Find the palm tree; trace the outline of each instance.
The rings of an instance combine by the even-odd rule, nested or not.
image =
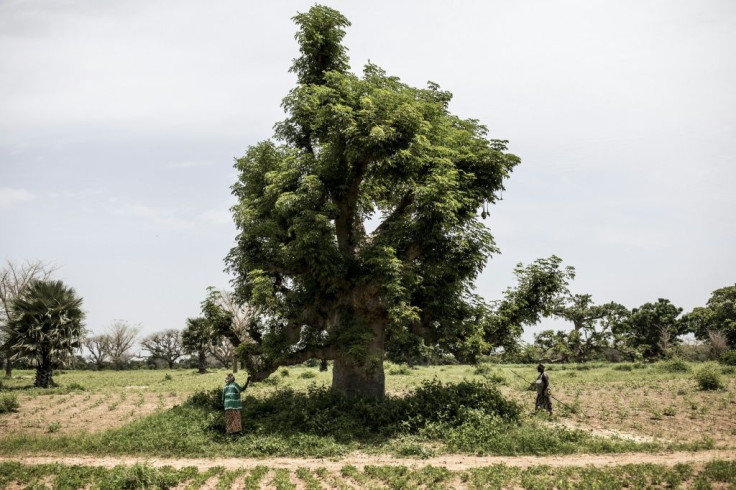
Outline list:
[[[66,286],[62,281],[38,280],[32,282],[25,293],[14,301],[12,307],[13,315],[7,325],[8,342],[13,352],[14,358],[27,358],[36,362],[36,373],[35,386],[46,388],[53,384],[52,373],[52,364],[73,353],[82,343],[85,331],[83,323],[85,315],[81,308],[82,300],[71,287]]]

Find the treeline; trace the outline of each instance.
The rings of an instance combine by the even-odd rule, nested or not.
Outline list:
[[[244,325],[250,313],[248,309],[237,304],[231,294],[210,289],[202,306],[202,316],[188,319],[184,329],[165,329],[140,338],[140,326],[116,319],[102,334],[91,334],[85,327],[85,314],[82,304],[83,300],[71,286],[52,278],[56,268],[40,261],[19,263],[7,261],[0,273],[0,358],[7,377],[11,376],[14,367],[36,369],[36,386],[45,387],[53,385],[53,371],[58,368],[93,369],[117,369],[196,367],[203,373],[208,367],[231,366],[233,370],[238,371],[235,347],[245,340]]]
[[[566,294],[554,304],[550,311],[550,316],[568,321],[572,328],[568,330],[545,330],[536,334],[532,343],[515,345],[505,353],[505,359],[518,362],[533,362],[542,358],[552,362],[584,362],[596,359],[604,359],[612,361],[629,360],[652,360],[674,357],[680,357],[694,361],[715,360],[736,357],[728,351],[736,345],[736,285],[720,288],[712,292],[705,306],[695,308],[687,313],[667,299],[661,298],[630,310],[618,303],[595,304],[589,294]],[[696,342],[685,342],[688,338]]]
[[[706,304],[687,313],[664,298],[630,309],[615,302],[596,304],[590,294],[571,294],[567,282],[574,278],[574,268],[559,269],[560,258],[546,261],[541,259],[527,267],[518,266],[515,271],[518,284],[506,291],[504,298],[487,309],[480,301],[466,321],[487,322],[494,333],[492,341],[484,341],[465,357],[450,353],[439,344],[412,343],[389,332],[386,341],[386,359],[399,363],[426,364],[473,362],[483,353],[505,362],[584,362],[597,359],[618,360],[653,360],[677,356],[692,360],[719,359],[736,365],[736,310],[736,285],[723,287],[712,292]],[[41,262],[9,263],[0,272],[0,358],[4,364],[6,376],[11,376],[13,367],[36,367],[38,386],[50,386],[54,367],[85,369],[196,368],[203,373],[210,367],[230,367],[237,372],[241,360],[263,332],[263,318],[247,305],[240,304],[231,293],[210,288],[201,306],[201,316],[187,319],[183,329],[164,329],[140,338],[140,326],[116,319],[102,334],[92,335],[85,328],[81,297],[61,281],[50,279],[55,269]],[[524,329],[536,324],[544,317],[560,318],[570,323],[570,330],[545,330],[535,335],[531,344],[520,341]],[[683,340],[689,335],[696,341],[688,343]],[[530,305],[532,299],[539,304]]]

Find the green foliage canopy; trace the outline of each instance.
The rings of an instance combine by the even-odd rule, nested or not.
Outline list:
[[[640,349],[645,358],[659,357],[665,354],[665,341],[674,344],[678,342],[678,336],[687,332],[687,326],[679,317],[683,309],[676,306],[667,299],[660,298],[655,302],[648,302],[639,307],[632,310],[629,320],[614,328],[614,333],[625,339],[627,343],[633,347]]]
[[[709,331],[718,331],[724,334],[731,348],[736,348],[736,285],[715,289],[717,290],[713,291],[705,307],[695,307],[692,312],[686,314],[683,320],[687,325],[689,330],[695,334],[696,338],[703,340],[708,339]]]
[[[240,234],[227,259],[239,298],[258,308],[262,321],[253,323],[248,333],[256,342],[240,348],[247,366],[257,381],[281,365],[298,363],[312,357],[336,359],[336,387],[351,391],[371,383],[375,387],[361,394],[383,397],[381,362],[386,335],[411,335],[453,351],[462,349],[466,342],[486,337],[481,325],[465,321],[478,311],[478,301],[472,294],[472,283],[496,248],[488,228],[477,218],[480,207],[498,200],[504,181],[520,160],[506,151],[506,142],[487,138],[487,129],[476,120],[460,118],[449,113],[450,94],[432,82],[424,89],[410,87],[371,63],[365,66],[362,78],[348,72],[346,49],[340,44],[349,23],[339,12],[318,5],[294,18],[300,29],[296,36],[302,55],[292,64],[299,83],[282,101],[288,117],[276,126],[276,141],[264,141],[253,146],[235,163],[240,176],[232,191],[238,201],[232,212]]]

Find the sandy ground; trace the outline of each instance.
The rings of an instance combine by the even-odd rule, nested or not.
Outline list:
[[[347,464],[362,469],[367,465],[385,465],[414,467],[435,466],[457,471],[499,464],[518,467],[545,465],[556,467],[577,466],[609,466],[652,463],[671,466],[680,463],[702,463],[716,459],[727,460],[736,460],[736,450],[709,450],[693,452],[629,453],[597,455],[580,454],[559,456],[486,456],[482,457],[451,455],[425,459],[394,458],[387,455],[377,455],[355,454],[340,458],[270,458],[266,459],[246,458],[148,458],[117,456],[113,457],[30,455],[7,457],[0,457],[0,461],[17,461],[27,465],[57,463],[67,465],[75,465],[109,467],[142,463],[157,467],[168,466],[179,468],[193,466],[203,471],[216,466],[221,466],[228,470],[254,467],[264,465],[272,469],[284,468],[293,470],[300,467],[312,469],[325,468],[330,471],[338,471]]]

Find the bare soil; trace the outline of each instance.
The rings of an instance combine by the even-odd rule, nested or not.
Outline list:
[[[166,395],[136,391],[124,392],[105,394],[81,392],[74,392],[62,395],[19,396],[20,408],[17,412],[3,416],[0,420],[0,428],[4,434],[11,435],[15,434],[70,433],[82,431],[91,433],[121,426],[160,410],[168,409],[184,400],[181,395]]]
[[[362,469],[367,465],[421,467],[430,465],[457,471],[500,464],[524,468],[539,465],[547,465],[553,467],[584,466],[610,466],[651,463],[671,466],[680,463],[704,463],[715,459],[726,460],[736,460],[736,450],[708,450],[693,452],[628,453],[596,455],[581,454],[558,456],[474,456],[452,455],[423,459],[394,458],[387,455],[370,455],[357,453],[341,458],[271,458],[267,459],[243,458],[149,458],[121,456],[109,457],[78,456],[30,455],[0,457],[1,462],[16,461],[29,465],[56,463],[68,465],[96,466],[109,468],[119,465],[147,464],[155,467],[170,466],[176,468],[197,467],[200,472],[219,465],[228,470],[244,468],[253,468],[260,465],[265,465],[272,469],[284,468],[292,470],[302,466],[311,469],[324,468],[335,473],[348,464]]]
[[[701,442],[706,439],[713,441],[715,447],[736,449],[736,381],[732,377],[726,390],[706,391],[699,390],[689,379],[642,381],[632,383],[612,382],[601,385],[586,384],[578,386],[567,384],[553,391],[553,409],[558,414],[566,414],[557,421],[567,427],[587,430],[596,435],[613,436],[644,442],[653,441],[687,443]],[[501,390],[509,397],[531,407],[534,401],[534,394],[511,387],[505,387]],[[576,413],[570,413],[569,407],[576,409]]]

